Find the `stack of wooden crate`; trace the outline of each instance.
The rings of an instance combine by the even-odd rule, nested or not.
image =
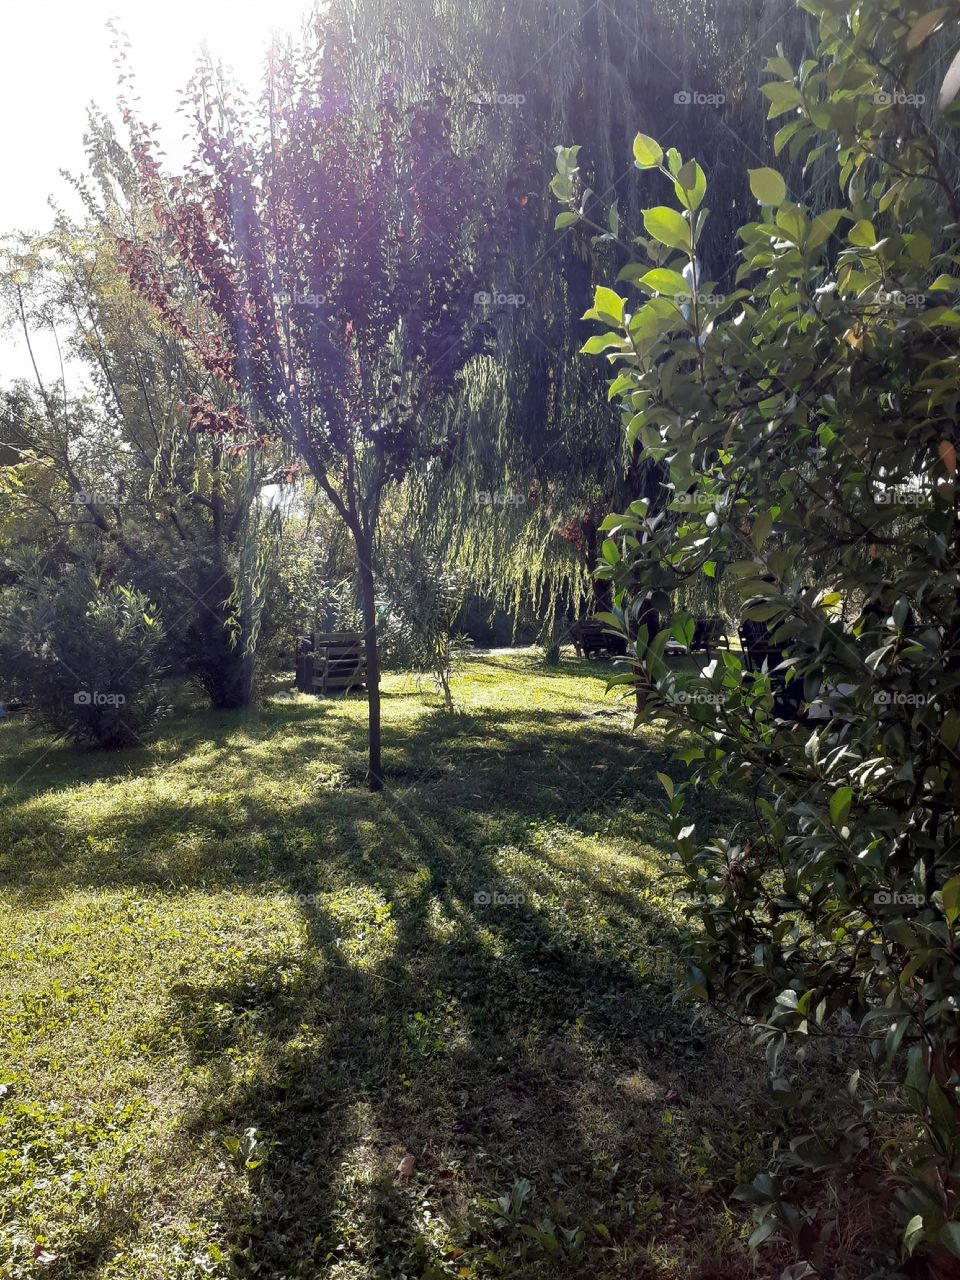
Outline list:
[[[343,631],[342,632],[320,633],[301,639],[297,652],[296,683],[298,690],[320,696],[343,694],[351,690],[366,688],[366,667],[363,637],[357,632]]]

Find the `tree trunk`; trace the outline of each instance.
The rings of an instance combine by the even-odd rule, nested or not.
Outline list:
[[[362,611],[363,615],[368,697],[368,730],[369,746],[367,779],[369,790],[376,792],[383,789],[381,757],[380,684],[379,656],[376,623],[375,589],[372,559],[372,539],[368,540],[358,531],[354,531],[357,548],[360,574]]]

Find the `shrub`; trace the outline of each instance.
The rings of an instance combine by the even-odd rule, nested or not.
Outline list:
[[[960,7],[803,0],[821,19],[820,53],[795,72],[781,55],[769,61],[771,117],[787,115],[774,149],[815,165],[835,156],[840,194],[835,208],[794,201],[777,169],[750,170],[758,216],[742,228],[741,289],[721,295],[698,257],[707,184],[702,167],[640,134],[633,145],[637,168],[670,196],[643,212],[644,231],[619,277],[645,296],[636,304],[602,287],[588,316],[605,329],[583,348],[611,362],[629,446],[665,468],[663,493],[605,520],[604,570],[623,604],[668,611],[670,593],[696,576],[725,577],[737,586],[744,618],[769,628],[769,658],[753,672],[739,652],[723,653],[701,673],[698,696],[680,698],[663,650],[671,629],[637,628],[641,715],[665,718],[691,776],[677,785],[665,778],[680,883],[703,927],[690,944],[691,987],[702,997],[731,999],[751,1016],[770,1065],[772,1098],[789,1109],[802,1104],[816,1085],[786,1048],[840,1034],[865,1046],[864,1062],[849,1080],[849,1108],[820,1133],[801,1133],[745,1194],[756,1213],[755,1246],[777,1233],[791,1239],[809,1274],[828,1274],[833,1220],[818,1189],[827,1173],[848,1176],[869,1148],[886,1158],[903,1236],[874,1244],[885,1268],[899,1251],[955,1275],[960,1254],[960,1008],[957,1001],[960,907],[960,529],[957,478],[957,357],[960,215],[945,134],[956,119],[956,106],[933,128],[919,88],[936,56],[931,33],[960,16]],[[705,842],[682,812],[689,789],[703,781],[748,793],[756,816],[755,831]],[[562,226],[584,218],[570,187],[577,182],[577,149],[560,149],[555,190],[568,206]],[[674,615],[672,634],[686,640],[692,620]]]
[[[451,685],[452,677],[462,665],[470,646],[469,638],[453,634],[463,604],[465,587],[462,575],[444,564],[440,556],[415,544],[391,546],[383,557],[382,579],[389,598],[387,631],[393,637],[397,654],[432,682],[437,693],[441,694],[448,713],[454,709]]]
[[[72,565],[57,579],[47,578],[34,568],[7,592],[0,607],[0,649],[7,692],[24,699],[31,715],[53,734],[77,742],[89,742],[106,749],[136,745],[161,713],[158,656],[163,631],[156,611],[142,595],[128,587],[104,583],[86,567]]]

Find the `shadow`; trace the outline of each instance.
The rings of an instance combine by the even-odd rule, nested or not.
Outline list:
[[[202,1152],[224,1168],[215,1185],[217,1244],[239,1276],[453,1277],[461,1265],[472,1275],[611,1277],[667,1274],[656,1260],[667,1248],[679,1275],[707,1276],[715,1264],[745,1275],[745,1253],[723,1235],[739,1149],[724,1150],[720,1135],[754,1086],[729,1033],[682,998],[675,967],[688,927],[667,918],[652,888],[670,846],[657,770],[678,775],[658,734],[633,737],[621,722],[584,711],[473,707],[454,717],[430,708],[389,724],[385,738],[386,792],[375,797],[352,784],[366,742],[363,718],[318,700],[170,724],[161,751],[166,789],[103,802],[92,845],[63,838],[66,818],[44,788],[21,787],[18,831],[32,831],[33,852],[4,862],[3,883],[21,904],[45,905],[82,886],[135,890],[149,910],[200,892],[243,893],[250,915],[226,934],[229,949],[169,980],[161,1006],[144,1013],[127,1034],[143,1053],[189,1080],[176,1125],[158,1137],[153,1166],[158,1201],[180,1203],[182,1153]],[[137,1233],[119,1204],[106,1221],[75,1229],[61,1255],[66,1276],[91,1276]],[[516,1222],[504,1225],[482,1204],[520,1178],[532,1183],[531,1200]],[[543,1217],[584,1235],[579,1254],[561,1233],[559,1258],[535,1236]],[[742,817],[733,798],[699,799],[701,816],[722,827]],[[714,1178],[695,1173],[691,1155],[704,1132],[714,1133]],[[481,655],[475,666],[498,678],[510,668]],[[69,786],[95,781],[74,761]],[[416,1157],[411,1177],[396,1173],[403,1153]],[[132,759],[102,781],[135,771]],[[255,1129],[255,1148],[234,1147]]]

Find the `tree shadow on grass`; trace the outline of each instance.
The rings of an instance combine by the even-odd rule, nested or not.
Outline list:
[[[226,817],[208,798],[159,817],[199,832],[196,856],[168,878],[165,896],[207,884],[297,895],[308,939],[295,968],[273,957],[268,936],[239,973],[176,981],[161,1016],[130,1033],[178,1071],[185,1060],[196,1077],[179,1126],[156,1156],[156,1177],[165,1199],[195,1217],[178,1180],[182,1161],[226,1163],[230,1171],[209,1190],[211,1217],[239,1275],[321,1277],[335,1273],[384,1277],[451,1275],[448,1247],[477,1262],[492,1249],[506,1274],[611,1277],[659,1274],[642,1252],[652,1236],[668,1240],[690,1276],[705,1275],[722,1234],[723,1192],[691,1193],[689,1151],[696,1138],[666,1113],[689,1109],[691,1130],[710,1124],[711,1090],[741,1074],[725,1033],[677,1000],[672,966],[686,930],[666,920],[641,890],[644,872],[599,874],[576,850],[599,829],[624,844],[667,850],[655,770],[670,771],[668,754],[654,737],[635,738],[604,720],[510,710],[447,718],[441,711],[389,729],[386,793],[373,797],[360,790],[240,793]],[[590,1234],[585,1259],[558,1264],[520,1227],[500,1228],[477,1203],[523,1177],[535,1187],[523,1221],[528,1227],[547,1213],[573,1227],[601,1222],[611,1235]],[[149,850],[159,816],[133,809],[115,815],[135,856],[102,866],[103,884],[162,892]],[[329,739],[315,733],[316,711],[284,708],[281,770],[287,775],[314,759],[318,736],[347,754],[362,746],[363,725],[336,720]],[[7,880],[32,901],[90,883],[90,866],[63,852],[62,874],[51,884],[43,866],[13,866]],[[136,1228],[99,1224],[69,1243],[70,1274],[91,1274]],[[226,1144],[255,1128],[265,1162],[248,1171]],[[244,726],[255,754],[278,728],[272,717]],[[412,1179],[397,1178],[394,1168],[404,1150],[417,1158]],[[213,767],[229,746],[211,748],[203,767]],[[659,1204],[637,1216],[654,1191]]]
[[[564,713],[502,712],[451,717],[427,711],[411,723],[391,726],[385,749],[387,791],[381,799],[352,784],[363,768],[364,725],[296,706],[281,714],[237,724],[238,742],[196,736],[189,769],[180,765],[181,791],[130,789],[104,795],[89,829],[74,830],[64,805],[44,803],[42,788],[22,787],[20,804],[6,803],[7,851],[20,840],[30,848],[7,858],[0,883],[37,901],[76,885],[151,886],[210,881],[249,883],[252,876],[269,876],[271,865],[282,878],[304,857],[304,842],[312,839],[325,855],[371,845],[370,823],[377,824],[385,807],[448,809],[448,822],[455,825],[458,813],[483,813],[492,824],[498,811],[511,816],[505,828],[522,836],[526,822],[548,819],[590,825],[605,820],[627,839],[646,838],[629,811],[643,808],[643,826],[650,826],[650,807],[661,804],[656,772],[672,770],[665,750],[589,717],[578,723]],[[97,780],[81,774],[82,760],[69,779],[60,771],[60,790]],[[138,778],[130,758],[117,763],[113,781]],[[221,788],[198,791],[192,784],[193,773],[208,783],[232,771]],[[284,785],[284,793],[261,786],[265,773]],[[172,866],[165,863],[172,844],[181,855]],[[328,776],[317,777],[318,766],[329,767]]]
[[[393,876],[372,866],[349,887],[354,896],[370,890],[390,903],[394,937],[389,956],[373,967],[344,961],[344,923],[320,904],[303,907],[311,945],[297,984],[185,984],[175,990],[166,1022],[182,1028],[195,1061],[215,1060],[221,1066],[186,1122],[193,1143],[256,1129],[268,1157],[250,1176],[250,1197],[236,1202],[224,1234],[235,1255],[262,1274],[322,1275],[326,1257],[368,1268],[376,1276],[424,1275],[443,1262],[442,1244],[428,1228],[425,1207],[445,1220],[451,1248],[487,1250],[500,1240],[492,1221],[471,1224],[467,1210],[474,1198],[501,1192],[520,1176],[533,1182],[539,1215],[550,1192],[561,1191],[574,1223],[595,1221],[599,1188],[652,1178],[661,1196],[685,1201],[689,1190],[661,1114],[664,1097],[700,1077],[723,1074],[723,1037],[714,1027],[691,1031],[690,1010],[675,1002],[667,973],[650,975],[587,935],[574,938],[557,913],[522,905],[487,906],[474,902],[475,884],[496,879],[494,860],[476,856],[468,867],[433,819],[424,818],[412,838],[422,872],[415,890],[400,897]],[[548,1256],[515,1231],[504,1234],[505,1259],[524,1249],[524,1274],[556,1274]],[[596,1236],[586,1269],[565,1266],[565,1274],[601,1276],[610,1246]],[[614,1083],[621,1077],[639,1079],[650,1095],[637,1104]],[[393,1173],[403,1151],[416,1156],[416,1173],[408,1184]],[[661,928],[654,911],[632,905],[652,934]],[[236,1071],[229,1065],[248,1052],[257,1068]],[[626,1217],[609,1228],[628,1240],[631,1225]]]

